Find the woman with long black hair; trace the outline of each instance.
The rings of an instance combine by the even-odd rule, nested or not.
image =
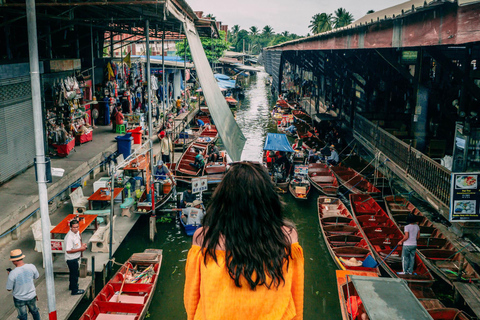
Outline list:
[[[206,319],[210,320],[223,319],[236,320],[257,319],[280,320],[303,319],[304,258],[302,249],[299,244],[297,233],[292,224],[284,218],[281,201],[266,170],[260,163],[241,162],[233,164],[214,193],[203,222],[203,227],[197,230],[193,237],[193,243],[187,258],[184,298],[188,319]]]

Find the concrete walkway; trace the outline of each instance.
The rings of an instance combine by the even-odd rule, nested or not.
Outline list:
[[[36,265],[41,277],[35,282],[39,299],[37,304],[40,310],[42,319],[48,319],[47,295],[42,253],[34,251],[35,242],[29,226],[39,217],[39,213],[32,216],[33,212],[39,208],[38,190],[35,178],[35,171],[32,167],[0,187],[0,199],[2,206],[0,213],[0,241],[2,245],[0,251],[0,269],[15,268],[9,260],[10,250],[21,248],[26,257],[23,261]],[[52,159],[52,167],[65,169],[65,175],[61,178],[53,177],[53,183],[48,185],[48,198],[52,199],[65,190],[72,184],[79,180],[90,180],[89,172],[96,167],[94,178],[84,187],[85,195],[93,193],[93,181],[107,174],[99,170],[99,166],[106,156],[118,150],[115,138],[118,134],[111,133],[111,126],[101,126],[94,130],[93,141],[76,147],[76,152],[72,151],[68,157],[64,158]],[[57,319],[67,319],[84,296],[71,296],[68,290],[68,274],[55,274],[55,286],[57,313]],[[115,204],[115,210],[116,214],[113,251],[115,251],[138,219],[139,215],[134,215],[130,218],[120,216],[119,204]],[[6,289],[7,274],[5,270],[4,276],[0,278],[0,299],[2,306],[0,310],[0,320],[16,319],[16,312],[11,294]],[[69,198],[63,199],[57,206],[58,196],[50,207],[56,209],[50,211],[51,224],[56,225],[68,214],[74,212]],[[104,265],[108,260],[108,253],[95,253],[97,271],[102,270]],[[54,255],[54,269],[66,268],[63,255]],[[176,128],[180,128],[194,117],[198,110],[193,110],[184,121],[175,121]],[[91,275],[79,280],[80,289],[88,289],[91,283]],[[90,258],[92,254],[89,248],[83,255],[88,259],[87,270],[91,272]],[[159,151],[158,139],[154,137],[153,154],[157,155]],[[83,241],[87,242],[94,232],[88,231],[82,234]],[[14,226],[20,226],[13,232],[7,232]],[[179,157],[178,152],[175,158]]]

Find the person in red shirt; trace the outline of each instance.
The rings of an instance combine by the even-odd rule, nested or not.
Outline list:
[[[124,121],[124,116],[122,112],[122,108],[120,107],[118,107],[118,110],[115,116],[116,121],[116,125],[119,125],[124,124],[125,126],[125,130],[127,127],[127,123],[128,122]]]

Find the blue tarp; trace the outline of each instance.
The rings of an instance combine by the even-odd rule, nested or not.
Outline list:
[[[286,152],[295,152],[288,141],[287,136],[284,134],[272,133],[267,133],[267,135],[264,146],[263,150],[281,151]]]
[[[216,73],[215,75],[214,73],[214,77],[218,80],[230,80],[232,79],[228,76],[223,74]]]

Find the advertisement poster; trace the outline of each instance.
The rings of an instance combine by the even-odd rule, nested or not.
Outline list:
[[[450,205],[450,222],[480,222],[480,185],[478,181],[480,173],[469,173],[453,173],[452,172]]]
[[[194,194],[208,190],[208,178],[206,177],[202,177],[200,178],[193,178],[192,181],[192,193],[194,193]]]

